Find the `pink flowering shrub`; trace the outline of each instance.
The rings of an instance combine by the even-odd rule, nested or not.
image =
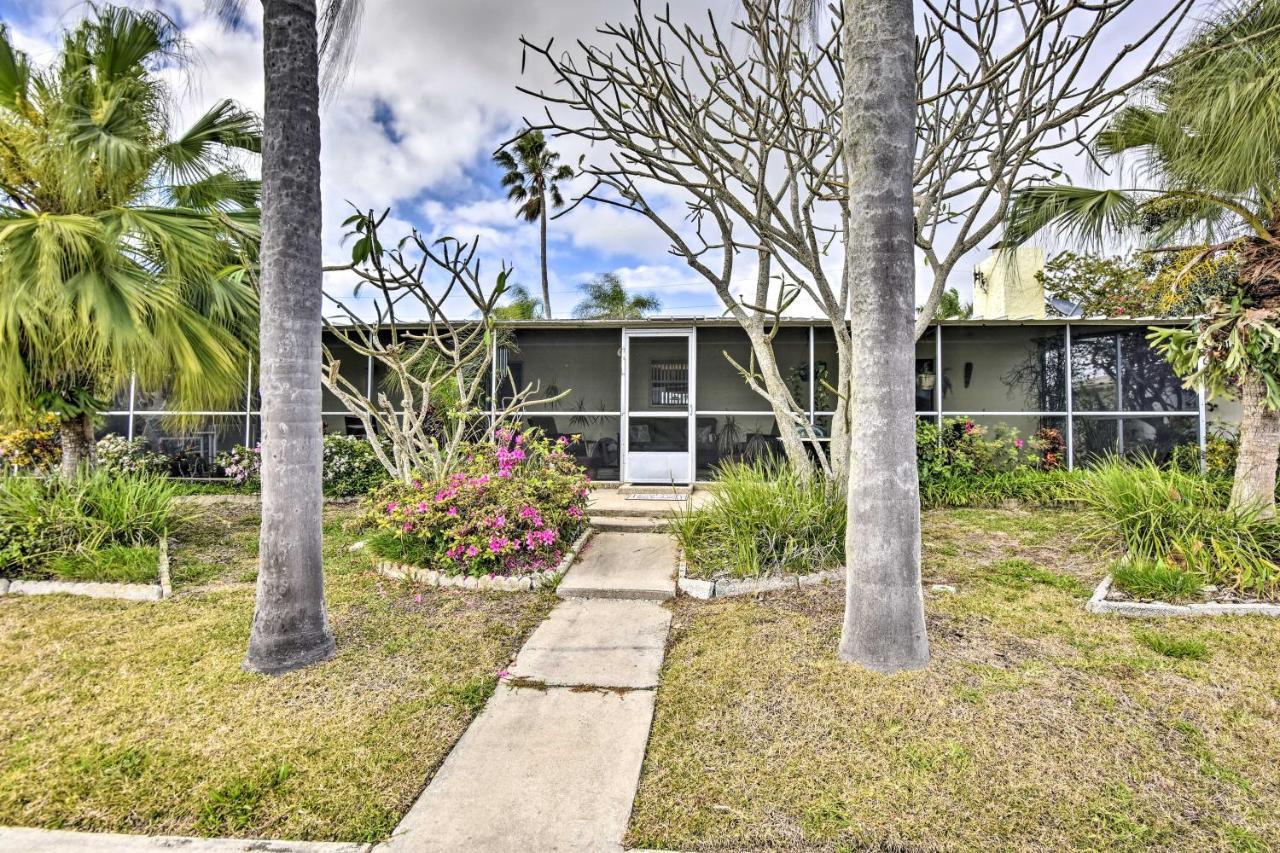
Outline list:
[[[537,429],[521,432],[499,429],[496,443],[472,444],[465,450],[463,468],[442,480],[424,480],[386,485],[371,497],[366,514],[379,531],[370,542],[379,555],[452,574],[485,575],[514,575],[556,568],[565,550],[585,526],[588,482],[585,472],[566,451],[567,439],[548,440]]]

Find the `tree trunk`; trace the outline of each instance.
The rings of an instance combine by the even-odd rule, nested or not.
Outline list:
[[[264,0],[265,85],[261,266],[262,518],[256,604],[245,669],[272,675],[330,658],[336,646],[327,621],[323,589],[322,536],[321,306],[322,302],[320,152],[316,10],[314,0]]]
[[[1275,517],[1275,496],[1277,469],[1277,457],[1280,452],[1280,412],[1266,408],[1266,385],[1257,375],[1250,375],[1241,389],[1242,412],[1238,454],[1230,505],[1239,508],[1255,506],[1263,517]]]
[[[545,319],[553,319],[549,290],[547,249],[547,217],[546,208],[547,200],[544,194],[540,211],[541,280],[543,303],[543,311]]]
[[[806,450],[801,429],[791,420],[794,410],[790,403],[790,393],[782,379],[770,341],[757,323],[753,322],[750,326],[743,325],[754,355],[756,372],[763,385],[766,399],[773,411],[778,430],[778,437],[788,461],[800,477],[807,480],[813,476],[814,466]]]
[[[920,573],[920,517],[915,445],[913,354],[915,348],[912,189],[916,82],[912,0],[847,0],[843,25],[844,87],[844,148],[848,164],[850,229],[843,270],[851,287],[850,460],[846,546],[847,584],[845,613],[839,657],[884,674],[923,667],[929,660]]]
[[[63,479],[69,481],[76,479],[81,469],[92,470],[96,465],[96,449],[92,416],[86,413],[60,422],[61,461],[60,474]]]

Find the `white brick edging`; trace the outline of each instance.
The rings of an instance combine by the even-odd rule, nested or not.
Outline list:
[[[1181,605],[1159,602],[1113,601],[1106,600],[1112,585],[1112,575],[1107,575],[1098,586],[1086,606],[1087,611],[1093,613],[1110,613],[1133,618],[1191,617],[1237,615],[1254,615],[1280,617],[1280,605],[1260,603],[1208,603]]]
[[[160,601],[172,595],[171,581],[169,567],[169,540],[164,536],[157,545],[159,582],[155,584],[138,584],[99,582],[82,582],[35,580],[14,580],[0,579],[0,595],[45,595],[60,594],[77,595],[99,599],[112,599],[134,601]]]
[[[595,531],[589,525],[564,555],[555,569],[513,577],[490,575],[479,577],[446,574],[392,561],[377,561],[374,567],[376,572],[384,577],[395,580],[407,579],[432,587],[511,592],[532,590],[554,586],[568,569]]]
[[[687,563],[681,551],[678,560],[678,574],[677,585],[680,592],[700,600],[748,595],[780,590],[789,590],[832,582],[843,581],[846,572],[843,568],[801,575],[788,575],[750,579],[722,578],[714,581],[697,579],[687,577]]]

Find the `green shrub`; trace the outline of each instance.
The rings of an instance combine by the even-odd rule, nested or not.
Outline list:
[[[1178,603],[1199,598],[1204,581],[1197,575],[1162,560],[1130,556],[1116,564],[1112,571],[1113,587],[1136,598]]]
[[[779,462],[760,461],[750,464],[732,463],[722,466],[716,490],[708,504],[676,514],[671,527],[684,552],[691,570],[704,577],[720,574],[749,577],[778,573],[810,573],[843,564],[846,499],[841,490],[819,476],[806,483],[788,466]]]
[[[331,497],[353,497],[366,495],[389,480],[389,475],[379,461],[367,439],[358,436],[326,435],[323,439],[322,485],[325,495]],[[251,448],[236,444],[231,450],[218,454],[215,463],[236,488],[256,491],[260,488],[261,470],[261,444]]]
[[[1094,533],[1119,536],[1138,573],[1167,574],[1176,568],[1198,580],[1197,586],[1211,584],[1266,598],[1275,598],[1280,591],[1280,568],[1274,560],[1280,552],[1280,520],[1259,518],[1255,511],[1229,508],[1229,482],[1158,466],[1149,459],[1130,464],[1111,457],[1083,473],[1079,499],[1097,512],[1103,523]]]
[[[1203,473],[1209,477],[1229,479],[1233,478],[1238,454],[1238,439],[1233,435],[1226,432],[1213,435],[1206,436]],[[1198,442],[1189,442],[1174,447],[1170,455],[1170,466],[1186,473],[1201,474],[1201,454]]]
[[[1068,501],[1075,478],[1063,468],[1064,445],[1059,432],[1053,429],[1042,429],[1029,442],[1019,438],[1017,430],[1000,423],[988,428],[966,417],[954,417],[943,420],[941,428],[931,421],[918,421],[917,426],[917,457],[922,507],[926,509],[944,507],[992,507],[1011,499],[1039,505]]]
[[[929,478],[921,477],[920,486],[921,504],[923,509],[996,507],[1007,500],[1015,500],[1032,505],[1041,506],[1068,502],[1073,500],[1080,478],[1080,472],[1069,472],[1064,469],[1041,470],[1022,466],[1013,470]]]
[[[113,475],[130,474],[165,474],[170,470],[171,460],[167,456],[149,450],[146,440],[142,438],[135,438],[131,440],[116,434],[106,435],[96,443],[97,468]]]
[[[1181,638],[1146,630],[1137,630],[1134,635],[1138,640],[1152,650],[1164,656],[1177,659],[1185,659],[1201,661],[1206,660],[1211,656],[1207,645],[1204,640],[1196,638]]]
[[[365,495],[388,481],[389,475],[378,459],[371,445],[365,438],[341,435],[325,435],[323,442],[323,492],[330,497],[351,497]]]
[[[0,477],[0,573],[7,575],[48,572],[50,562],[73,555],[85,555],[112,546],[152,546],[180,519],[172,500],[176,487],[167,477],[150,474],[115,476],[105,471],[97,471],[73,481],[19,477]]]

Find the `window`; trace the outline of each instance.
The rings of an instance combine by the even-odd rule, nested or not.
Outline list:
[[[650,403],[654,406],[688,406],[688,367],[687,360],[664,360],[650,362]]]

